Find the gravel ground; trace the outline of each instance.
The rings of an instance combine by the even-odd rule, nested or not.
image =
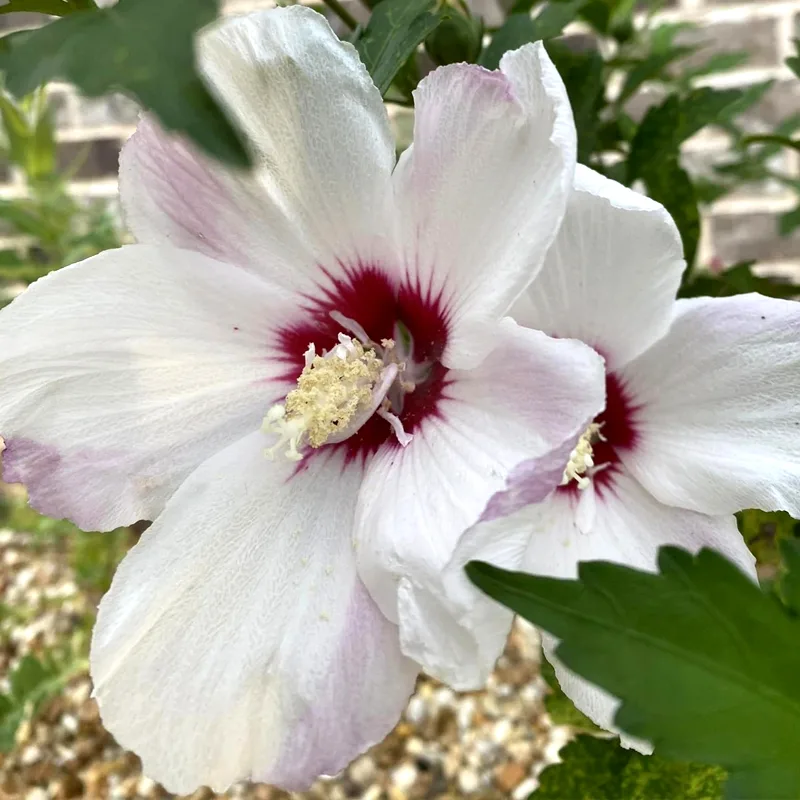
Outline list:
[[[535,775],[552,759],[562,732],[551,727],[543,708],[544,685],[538,674],[538,641],[530,628],[518,623],[485,691],[458,695],[430,678],[421,678],[403,718],[387,738],[333,779],[319,780],[307,793],[289,794],[265,786],[237,785],[223,796],[233,798],[325,800],[394,800],[459,797],[525,800],[536,785]],[[58,696],[43,705],[33,720],[20,726],[13,751],[0,757],[0,800],[39,800],[75,798],[174,798],[154,782],[142,776],[137,758],[120,749],[101,725],[84,664],[76,664],[76,673]],[[0,676],[5,676],[25,653],[39,654],[56,644],[71,640],[84,653],[87,622],[96,600],[81,593],[63,556],[43,548],[32,535],[0,529]],[[202,789],[191,796],[195,800],[209,800],[217,795]]]

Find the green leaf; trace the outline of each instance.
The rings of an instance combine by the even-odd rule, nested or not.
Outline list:
[[[710,56],[706,61],[699,65],[683,71],[680,77],[685,81],[691,81],[699,77],[705,76],[710,74],[729,71],[743,65],[749,60],[750,54],[745,51],[723,51]]]
[[[778,593],[782,601],[795,615],[800,616],[800,539],[781,539],[779,546],[782,559],[782,568],[780,577],[777,585]]]
[[[442,15],[436,12],[437,0],[384,0],[374,10],[367,25],[356,42],[356,49],[382,95],[386,93],[395,76],[415,50],[434,30],[442,20]]]
[[[86,95],[95,97],[119,90],[127,93],[158,116],[165,128],[188,135],[202,148],[215,157],[237,166],[248,167],[250,160],[239,135],[198,76],[194,62],[194,34],[197,29],[213,21],[217,13],[217,0],[122,0],[110,9],[74,13],[35,30],[14,33],[0,40],[0,70],[5,71],[8,90],[18,96],[28,94],[40,85],[59,79],[73,83]]]
[[[549,43],[547,49],[565,84],[573,112],[578,138],[578,159],[580,163],[588,164],[592,155],[598,150],[598,142],[601,124],[600,111],[605,102],[604,61],[596,50],[576,52],[557,41]]]
[[[18,702],[24,702],[30,699],[40,690],[43,685],[53,677],[54,673],[52,666],[31,655],[26,655],[11,673],[10,677],[11,697]]]
[[[561,762],[547,767],[541,774],[539,788],[531,795],[530,800],[626,800],[714,800],[721,797],[726,773],[718,767],[697,765],[668,761],[656,755],[646,756],[621,746],[618,737],[602,738],[586,735],[579,735],[559,752]]]
[[[781,236],[787,236],[794,232],[800,225],[800,205],[789,211],[784,213],[779,217],[778,224],[779,232]]]
[[[9,156],[13,163],[24,169],[26,165],[27,152],[32,134],[31,127],[21,107],[14,102],[12,98],[0,91],[0,116],[3,131],[8,142]]]
[[[509,15],[505,22],[494,34],[491,41],[482,54],[479,63],[488,69],[496,69],[499,65],[501,58],[505,52],[515,49],[535,40],[536,30],[532,19],[528,14],[521,13]]]
[[[727,798],[797,798],[800,787],[800,684],[796,678],[800,672],[800,623],[720,554],[705,549],[695,556],[676,547],[661,548],[657,575],[606,562],[582,562],[577,580],[563,580],[507,572],[475,561],[466,567],[469,577],[486,593],[560,639],[556,654],[567,667],[622,700],[614,721],[625,733],[654,742],[661,757],[724,766],[728,771]]]
[[[791,57],[786,60],[786,64],[794,73],[798,77],[800,77],[800,39],[793,39],[797,55]]]
[[[96,8],[93,0],[9,0],[6,4],[0,7],[0,14],[20,12],[39,13],[56,16],[63,16],[80,10],[92,10]]]
[[[680,231],[684,247],[685,257],[690,268],[693,266],[700,234],[700,218],[697,195],[691,180],[680,164],[680,145],[708,124],[722,120],[742,97],[740,90],[719,90],[704,88],[690,92],[685,98],[671,94],[663,103],[648,110],[632,141],[628,162],[628,183],[640,178],[645,182],[650,196],[664,205],[673,217]]]
[[[736,264],[716,274],[707,273],[696,276],[682,287],[680,293],[680,297],[693,297],[702,296],[725,297],[751,292],[755,292],[772,297],[788,299],[800,294],[800,286],[758,275],[751,271],[756,262],[750,261]],[[739,513],[740,530],[751,549],[761,563],[777,563],[775,531],[787,529],[790,536],[795,522],[786,512],[765,512],[754,510]],[[761,540],[772,550],[772,555],[765,560],[765,551],[754,549]],[[750,526],[749,530],[741,526],[744,519],[744,526]]]
[[[565,27],[576,19],[580,11],[586,4],[587,0],[553,0],[545,5],[533,20],[535,33],[533,41],[549,39],[561,35]]]
[[[527,13],[511,14],[496,32],[479,62],[488,69],[497,69],[504,53],[510,50],[516,49],[528,43],[552,38],[560,35],[565,27],[576,18],[581,8],[586,4],[586,0],[562,0],[562,2],[548,2],[534,19]]]
[[[716,89],[705,87],[690,92],[680,103],[681,119],[681,125],[676,134],[677,145],[681,144],[703,128],[709,125],[729,120],[738,103],[745,94],[741,89]]]
[[[693,52],[694,48],[686,46],[672,48],[666,51],[653,52],[634,66],[628,73],[617,100],[618,105],[624,104],[645,82],[661,77],[666,67],[675,61],[688,56]]]

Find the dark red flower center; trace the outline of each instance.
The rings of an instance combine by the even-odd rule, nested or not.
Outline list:
[[[593,422],[598,426],[597,432],[592,438],[592,459],[595,466],[587,471],[587,475],[593,482],[595,489],[600,492],[609,487],[620,464],[620,453],[635,446],[637,438],[635,419],[637,408],[619,375],[609,372],[606,376],[606,408]],[[580,491],[577,481],[572,480],[560,487],[561,491],[576,493]]]
[[[318,352],[332,349],[337,343],[339,334],[354,334],[344,329],[341,320],[345,318],[356,323],[373,342],[391,339],[401,330],[408,340],[404,345],[410,354],[409,372],[415,375],[413,391],[403,392],[401,407],[391,409],[399,417],[405,431],[412,435],[425,418],[437,415],[447,384],[447,370],[439,361],[448,341],[448,320],[441,294],[418,284],[394,282],[378,264],[358,264],[354,268],[340,263],[341,274],[335,275],[323,269],[326,283],[305,297],[296,322],[277,331],[281,357],[286,366],[285,378],[293,383],[303,369],[305,352],[313,342]],[[331,447],[345,448],[347,460],[366,459],[385,444],[399,445],[390,425],[378,415],[374,415],[353,436]]]

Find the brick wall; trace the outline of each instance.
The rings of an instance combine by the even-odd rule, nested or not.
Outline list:
[[[777,121],[800,111],[800,83],[783,64],[792,51],[792,39],[800,36],[800,0],[669,0],[659,17],[671,20],[686,19],[703,25],[699,32],[686,32],[686,42],[704,42],[703,59],[715,52],[746,50],[752,55],[747,66],[714,77],[708,82],[716,86],[744,86],[771,78],[777,82],[764,99],[747,116],[746,127],[755,132],[771,129]],[[116,194],[116,176],[118,148],[132,131],[138,111],[133,103],[119,96],[96,100],[77,96],[69,86],[53,84],[48,91],[55,105],[60,155],[64,164],[85,151],[86,157],[74,180],[74,192],[80,197],[113,199]],[[772,272],[795,271],[800,265],[800,233],[784,238],[777,236],[776,215],[793,207],[797,196],[775,184],[745,189],[716,203],[705,216],[701,258],[704,262],[715,256],[727,262],[756,257]],[[686,165],[693,172],[702,173],[724,154],[728,142],[723,135],[705,131],[687,144]],[[0,164],[0,196],[16,195],[23,189],[18,175]],[[233,13],[271,5],[271,0],[226,0],[226,11]],[[780,166],[800,178],[800,156],[795,152],[780,153]],[[28,26],[36,22],[37,15],[12,15],[0,17],[0,23],[7,28],[11,24]],[[642,112],[647,99],[644,95],[636,112]]]

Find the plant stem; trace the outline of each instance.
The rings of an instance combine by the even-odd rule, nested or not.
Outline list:
[[[356,29],[358,25],[357,21],[349,11],[337,0],[323,0],[323,2],[351,31]]]

